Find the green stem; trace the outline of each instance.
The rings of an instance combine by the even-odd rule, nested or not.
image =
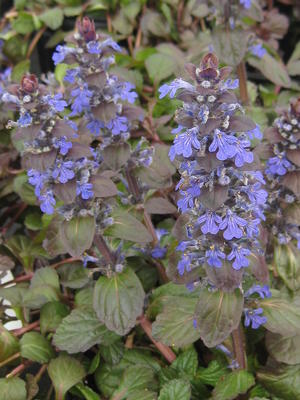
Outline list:
[[[11,356],[5,360],[0,363],[0,368],[1,368],[12,361],[15,360],[20,357],[20,352],[19,352],[17,353],[16,353]]]

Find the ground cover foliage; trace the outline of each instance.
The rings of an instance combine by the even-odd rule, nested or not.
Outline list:
[[[277,1],[242,0],[226,1],[176,0],[146,1],[16,0],[1,3],[0,38],[0,198],[1,206],[0,279],[0,400],[52,399],[120,400],[259,399],[300,399],[300,265],[299,199],[300,195],[300,72],[299,5],[291,0]]]

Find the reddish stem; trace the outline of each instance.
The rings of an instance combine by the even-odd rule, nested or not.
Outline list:
[[[175,353],[167,346],[162,343],[155,340],[152,335],[152,325],[151,323],[145,315],[142,315],[138,320],[142,328],[148,337],[159,351],[170,364],[175,361],[176,357]]]
[[[27,366],[32,362],[28,361],[25,363],[23,363],[21,364],[10,372],[10,373],[6,375],[6,378],[11,378],[15,376],[20,374],[26,367]]]
[[[239,80],[240,97],[243,104],[246,105],[249,103],[249,99],[247,87],[247,75],[245,63],[242,61],[237,67],[237,73]]]
[[[40,321],[36,321],[32,323],[27,325],[27,326],[11,331],[15,336],[20,336],[29,331],[33,330],[38,327],[39,327],[40,323]]]

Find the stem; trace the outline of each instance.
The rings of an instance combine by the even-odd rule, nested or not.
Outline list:
[[[145,224],[147,228],[151,234],[151,235],[153,239],[153,246],[157,246],[156,245],[158,242],[158,240],[156,232],[154,227],[150,216],[146,210],[144,209],[143,215],[144,213],[144,218]]]
[[[6,378],[11,378],[15,376],[20,374],[30,362],[25,363],[27,364],[23,363],[21,364],[10,372],[10,373],[6,375]]]
[[[39,327],[40,323],[40,321],[36,321],[32,323],[27,325],[27,326],[14,330],[11,332],[16,336],[20,336],[25,333],[29,331],[33,330],[38,327]]]
[[[48,366],[48,364],[43,364],[45,365],[42,365],[37,374],[36,374],[34,379],[37,384],[46,370]]]
[[[1,368],[12,361],[20,357],[20,352],[16,353],[0,363],[0,368]]]
[[[167,346],[162,343],[155,340],[152,335],[152,325],[151,323],[145,315],[144,315],[139,318],[139,322],[142,328],[148,337],[159,351],[165,358],[170,364],[175,361],[176,357],[175,353]]]
[[[247,87],[247,74],[245,64],[246,63],[242,61],[237,67],[237,74],[239,79],[239,83],[240,97],[243,104],[246,105],[249,103],[249,99]]]
[[[30,45],[27,52],[26,58],[29,59],[37,44],[39,40],[43,34],[46,30],[47,27],[45,25],[44,27],[40,29],[34,37],[30,44]]]
[[[133,173],[131,168],[126,166],[125,173],[127,179],[129,190],[134,197],[137,203],[138,202],[139,202],[141,198],[141,196],[138,184],[136,178]]]
[[[112,264],[112,266],[115,262],[115,257],[114,255],[109,248],[104,238],[101,234],[96,234],[94,238],[94,243],[98,249],[105,259],[108,264]]]
[[[238,363],[238,370],[247,369],[247,360],[246,356],[244,339],[243,330],[241,324],[240,324],[237,329],[234,330],[231,335],[232,335],[233,351],[234,349],[235,358]]]

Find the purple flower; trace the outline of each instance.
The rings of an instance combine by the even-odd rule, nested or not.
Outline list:
[[[268,285],[260,286],[262,285],[254,285],[245,293],[245,297],[249,297],[253,294],[256,293],[263,299],[272,297],[272,295],[271,293]]]
[[[205,254],[208,265],[219,268],[222,266],[222,262],[221,259],[225,259],[226,256],[225,255],[222,251],[213,245],[212,245],[209,250],[207,250]]]
[[[75,173],[72,169],[74,165],[72,161],[68,161],[64,162],[58,162],[54,169],[52,173],[52,177],[56,180],[57,178],[60,183],[65,183],[74,178],[75,177]]]
[[[73,116],[77,114],[80,114],[82,111],[89,110],[91,97],[93,96],[93,91],[89,90],[86,84],[82,87],[79,87],[71,91],[71,96],[74,98],[71,106],[72,112],[70,115]]]
[[[231,252],[227,257],[228,260],[231,261],[235,259],[235,260],[232,265],[235,270],[238,270],[243,267],[248,267],[249,265],[249,261],[247,257],[246,256],[250,255],[251,253],[252,252],[248,249],[238,246],[234,246]]]
[[[257,309],[252,310],[248,309],[244,309],[245,321],[244,323],[246,327],[249,327],[251,323],[252,324],[252,328],[255,329],[259,328],[261,325],[266,323],[267,322],[267,318],[263,316],[259,316],[263,313],[263,309],[261,308],[259,308]]]
[[[54,111],[60,112],[64,111],[64,108],[67,107],[67,102],[64,100],[62,100],[62,96],[63,97],[61,93],[59,93],[51,97],[50,95],[44,97],[44,99],[45,103],[49,103],[48,104],[56,110]]]
[[[267,52],[266,50],[260,42],[259,44],[253,45],[249,47],[249,49],[252,54],[253,55],[259,58],[263,58],[264,56]]]
[[[122,132],[127,132],[128,130],[128,124],[127,126],[128,121],[126,117],[121,116],[117,116],[117,117],[108,122],[106,126],[109,130],[110,129],[113,135],[118,135]]]
[[[237,150],[236,145],[237,141],[236,137],[229,135],[228,135],[221,131],[217,129],[216,129],[214,133],[214,136],[213,141],[209,147],[209,152],[214,152],[218,149],[216,156],[218,159],[223,161],[229,158],[231,158],[236,154]]]
[[[251,7],[251,0],[240,0],[240,4],[246,9],[250,9]]]
[[[62,136],[61,138],[55,140],[55,141],[53,144],[54,147],[58,149],[60,149],[60,154],[65,156],[72,147],[72,142],[67,141],[66,138],[67,140],[66,136]]]
[[[178,251],[182,251],[182,252],[186,250],[187,246],[189,245],[189,241],[181,241],[177,247],[176,250]]]
[[[29,178],[28,181],[32,186],[35,186],[35,194],[36,196],[40,196],[41,191],[43,188],[45,179],[45,175],[36,170],[32,169],[28,170],[27,174]]]
[[[160,259],[165,257],[167,250],[165,247],[156,246],[151,252],[151,257],[152,257],[156,259]]]
[[[31,125],[32,123],[32,119],[31,115],[27,112],[25,114],[21,115],[17,122],[18,126],[21,127],[26,127]]]
[[[81,195],[82,199],[87,200],[93,197],[94,194],[92,190],[93,186],[91,183],[85,183],[81,184],[80,182],[77,182],[77,186],[76,191],[77,196]]]
[[[101,121],[94,119],[93,119],[86,125],[89,131],[96,136],[99,136],[100,133],[102,128],[106,127],[105,126]]]
[[[129,82],[124,82],[124,83],[122,86],[122,90],[120,94],[120,98],[124,101],[128,101],[129,103],[133,104],[138,96],[137,93],[132,89],[135,89],[135,85]]]
[[[52,56],[52,60],[53,60],[55,65],[56,65],[63,62],[66,56],[71,53],[74,52],[75,49],[70,48],[66,46],[57,45],[56,49]]]
[[[239,86],[239,79],[234,79],[236,80],[231,79],[227,79],[226,81],[222,83],[221,90],[233,90],[238,88]]]
[[[86,267],[87,267],[88,262],[90,262],[95,263],[99,261],[99,259],[95,257],[88,255],[84,255],[83,258],[83,266]]]
[[[39,197],[40,202],[40,207],[41,211],[47,214],[53,214],[54,210],[54,205],[55,207],[56,202],[54,198],[53,193],[51,190],[49,190],[47,191]]]
[[[201,231],[205,234],[209,233],[213,234],[217,234],[219,231],[219,226],[216,224],[220,224],[222,222],[222,218],[213,212],[209,210],[208,211],[197,219],[197,222],[200,224],[204,223],[201,228]]]
[[[191,256],[189,255],[182,255],[182,256],[179,262],[178,263],[177,268],[180,275],[183,275],[185,271],[187,272],[191,271],[191,265],[190,267],[191,261]]]
[[[91,41],[87,43],[87,45],[88,53],[93,54],[101,54],[102,50],[101,52],[100,44],[96,41]]]
[[[199,186],[198,185],[194,185],[190,187],[185,191],[180,191],[182,198],[179,199],[177,203],[178,207],[183,213],[187,211],[188,209],[193,207],[194,203],[194,198],[200,195],[201,191]]]
[[[241,167],[246,163],[252,163],[254,158],[253,153],[246,149],[246,148],[250,146],[250,144],[249,140],[245,139],[241,139],[239,138],[236,143],[236,147],[235,164],[237,167]]]
[[[168,95],[168,93],[170,98],[174,98],[178,89],[187,89],[194,92],[195,90],[194,86],[180,78],[175,80],[169,84],[164,84],[159,88],[159,92],[160,94],[159,99],[161,99],[167,95]]]
[[[260,129],[259,125],[256,125],[256,129],[255,127],[254,129],[247,132],[249,139],[251,139],[251,140],[255,138],[261,140],[263,137],[263,135]]]
[[[241,227],[245,227],[247,225],[247,221],[243,218],[239,217],[234,213],[232,211],[228,210],[226,215],[223,220],[219,226],[219,228],[223,230],[226,229],[223,234],[223,235],[226,240],[230,240],[234,238],[240,239],[243,235],[243,231],[242,231]]]
[[[75,68],[73,69],[68,69],[66,72],[64,79],[66,82],[71,83],[71,84],[75,82],[75,78],[77,77],[80,72],[80,70],[79,68]]]
[[[283,154],[281,154],[271,158],[267,161],[267,166],[266,173],[269,174],[278,175],[282,176],[286,174],[287,171],[292,165],[285,157]]]
[[[257,204],[261,205],[265,204],[266,200],[267,200],[268,194],[265,190],[261,189],[261,185],[258,181],[252,185],[245,186],[241,188],[241,192],[242,191],[247,194],[250,201]]]
[[[121,52],[122,50],[120,46],[114,41],[113,42],[112,38],[108,38],[100,44],[102,48],[106,47],[110,47],[117,52]]]
[[[258,227],[260,223],[260,219],[256,218],[256,219],[248,221],[247,225],[246,226],[247,237],[250,238],[251,238],[255,237],[259,235],[259,227]]]
[[[194,148],[198,150],[200,149],[201,145],[197,137],[198,131],[199,130],[195,127],[190,129],[189,129],[182,133],[176,136],[174,143],[171,147],[169,152],[169,156],[172,161],[173,161],[176,155],[182,155],[187,158],[191,156]]]

